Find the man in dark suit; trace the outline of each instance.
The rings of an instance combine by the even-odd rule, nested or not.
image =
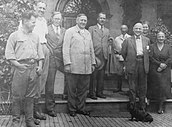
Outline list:
[[[143,27],[141,23],[136,23],[133,28],[134,36],[130,37],[131,38],[126,39],[122,45],[122,48],[121,53],[126,63],[126,72],[128,76],[129,90],[129,95],[130,103],[134,104],[136,100],[136,94],[138,95],[139,99],[139,105],[141,110],[145,110],[145,102],[147,87],[147,74],[149,70],[149,45],[150,41],[148,38],[141,35],[143,31]]]
[[[62,53],[62,47],[65,30],[62,26],[61,28],[62,18],[62,16],[60,12],[53,12],[52,17],[52,23],[49,27],[48,25],[48,34],[46,35],[47,43],[47,47],[49,48],[50,52],[49,64],[49,68],[47,80],[45,87],[45,96],[46,106],[47,114],[53,117],[56,117],[56,114],[54,110],[55,103],[54,96],[54,86],[55,78],[57,71],[58,70],[62,72],[64,72]]]
[[[104,25],[106,21],[106,14],[101,12],[98,16],[98,23],[96,25],[89,27],[89,31],[91,34],[93,42],[94,49],[95,55],[97,60],[100,60],[101,63],[99,67],[97,68],[96,69],[91,76],[91,79],[89,93],[89,97],[93,99],[97,99],[97,97],[103,98],[107,98],[106,97],[103,93],[104,85],[104,78],[105,68],[107,60],[108,54],[108,40],[110,36],[109,29],[107,29]]]

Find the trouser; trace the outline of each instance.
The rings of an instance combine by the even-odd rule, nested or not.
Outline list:
[[[144,67],[144,63],[143,59],[137,59],[135,70],[135,72],[131,74],[131,73],[128,74],[128,78],[129,90],[129,95],[130,103],[135,103],[136,99],[136,94],[138,95],[139,99],[139,105],[140,109],[141,109],[145,110],[146,104],[145,106],[145,101],[147,89],[147,74],[145,72]]]
[[[118,90],[122,90],[122,82],[123,76],[119,75],[117,75],[117,88]]]
[[[90,83],[89,89],[89,93],[91,96],[95,96],[96,94],[99,95],[103,94],[104,86],[104,77],[105,71],[103,67],[102,69],[98,70],[96,70],[92,73]]]
[[[119,61],[119,66],[117,76],[117,89],[122,90],[122,83],[124,72],[123,67],[124,69],[124,62],[123,61]]]
[[[68,110],[71,111],[75,111],[79,110],[80,111],[84,111],[85,109],[85,104],[88,88],[90,80],[90,75],[86,74],[72,74],[68,73],[66,76],[68,85],[67,84],[68,89],[67,87],[68,95]]]
[[[63,95],[66,96],[67,96],[67,83],[66,72],[64,75],[64,88]]]
[[[28,98],[25,98],[24,108],[25,112],[25,118],[26,124],[32,121],[34,121],[33,116],[33,100],[35,99],[31,98],[27,97]]]
[[[42,47],[44,55],[45,59],[44,57],[43,67],[41,75],[38,80],[38,89],[39,89],[36,97],[38,98],[41,97],[41,93],[44,91],[46,82],[47,80],[48,73],[49,67],[49,57],[50,53],[48,48],[47,48],[46,44],[42,44]]]
[[[37,88],[36,86],[38,75],[36,73],[36,64],[33,64],[29,66],[28,69],[22,71],[16,68],[14,69],[14,73],[12,83],[12,102],[13,100],[12,107],[12,112],[13,120],[19,120],[20,118],[20,111],[22,104],[23,100],[25,105],[24,110],[26,118],[26,122],[27,121],[33,118],[33,99],[35,96],[37,92]]]
[[[57,69],[55,61],[56,60],[52,57],[51,56],[49,60],[50,64],[49,62],[49,67],[47,81],[45,87],[45,94],[46,110],[49,111],[53,111],[54,109],[55,104],[54,93],[54,86],[55,80]]]
[[[37,83],[38,90],[34,100],[34,113],[35,111],[42,112],[41,109],[38,104],[39,104],[39,98],[41,97],[41,93],[44,91],[46,82],[47,80],[49,65],[49,50],[46,45],[47,44],[41,44],[43,51],[45,59],[44,57],[44,59],[42,71],[41,76],[38,78]]]

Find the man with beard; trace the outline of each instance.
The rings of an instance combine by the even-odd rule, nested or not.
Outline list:
[[[17,31],[11,34],[7,42],[5,53],[6,59],[10,61],[12,63],[13,67],[12,93],[13,101],[12,105],[13,127],[19,127],[20,125],[20,112],[22,103],[24,100],[24,107],[25,117],[26,127],[36,127],[33,117],[33,105],[34,97],[36,96],[37,92],[37,82],[38,76],[40,76],[42,69],[42,62],[44,58],[44,56],[41,45],[39,42],[39,38],[36,34],[32,32],[35,26],[36,18],[36,17],[33,12],[24,12],[22,16],[22,27]],[[39,63],[39,65],[36,64]]]
[[[76,116],[76,113],[85,115],[89,115],[89,112],[85,110],[85,104],[87,93],[88,88],[90,80],[90,74],[93,72],[95,63],[95,58],[93,46],[91,36],[88,30],[84,29],[87,23],[87,16],[84,14],[79,14],[76,19],[76,25],[72,27],[67,30],[66,31],[64,38],[63,49],[63,53],[64,67],[67,74],[66,79],[67,77],[68,105],[69,114],[73,117]]]
[[[98,23],[96,25],[89,27],[89,31],[91,34],[93,42],[94,51],[96,58],[97,63],[99,63],[99,65],[96,69],[91,76],[90,86],[89,90],[89,94],[88,96],[93,99],[97,99],[97,97],[101,98],[105,98],[107,97],[103,94],[104,86],[104,80],[105,68],[108,56],[108,40],[110,36],[109,29],[108,29],[104,26],[106,21],[106,14],[102,12],[100,13],[99,14],[97,19]]]
[[[131,105],[135,105],[136,101],[136,95],[138,95],[139,99],[139,109],[145,111],[145,103],[147,88],[147,74],[149,70],[149,46],[150,40],[146,37],[142,36],[143,28],[142,24],[140,23],[136,23],[133,28],[134,35],[133,36],[128,38],[123,42],[122,47],[121,53],[124,59],[126,67],[126,72],[128,76],[127,79],[128,79],[129,89],[129,95],[130,103]]]

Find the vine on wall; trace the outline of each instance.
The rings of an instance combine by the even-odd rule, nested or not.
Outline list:
[[[157,33],[161,31],[165,33],[166,38],[165,43],[170,44],[172,47],[172,35],[170,31],[169,31],[167,27],[164,23],[161,18],[158,18],[157,22],[155,24],[150,31],[150,35],[151,39],[155,44],[156,40]]]

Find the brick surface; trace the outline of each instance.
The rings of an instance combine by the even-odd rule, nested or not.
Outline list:
[[[37,127],[172,127],[172,115],[171,113],[167,113],[160,115],[155,113],[151,113],[152,117],[153,115],[154,121],[151,123],[145,123],[141,122],[129,121],[128,118],[120,117],[121,118],[115,117],[116,118],[104,117],[91,117],[80,115],[75,116],[77,117],[70,117],[68,114],[64,113],[59,113],[55,118],[47,116],[47,120],[45,121],[41,121],[41,124]],[[0,116],[0,127],[11,127],[12,120],[10,115],[5,115],[7,116]],[[21,120],[21,126],[19,127],[24,127],[25,125],[24,118],[22,115]]]

